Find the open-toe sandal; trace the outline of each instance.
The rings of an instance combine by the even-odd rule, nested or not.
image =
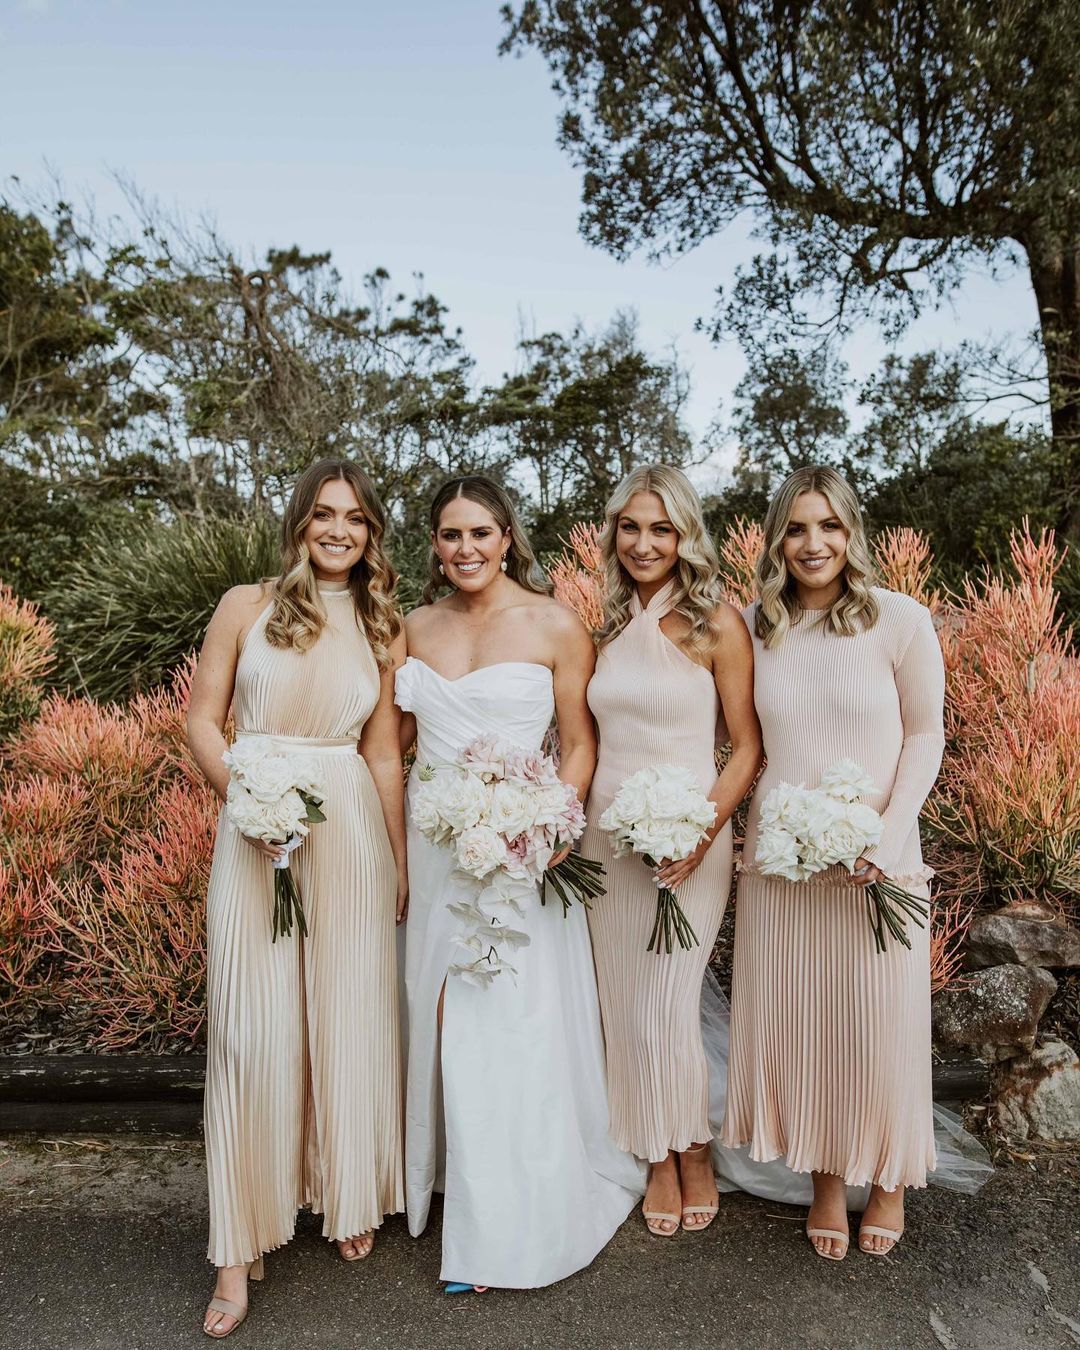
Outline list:
[[[208,1306],[208,1313],[219,1313],[235,1318],[233,1325],[223,1332],[214,1331],[207,1324],[207,1319],[204,1319],[203,1329],[205,1334],[215,1339],[223,1339],[232,1334],[245,1320],[248,1314],[248,1306],[239,1304],[231,1300],[214,1296]],[[248,1268],[247,1279],[258,1281],[263,1280],[264,1272],[262,1257],[260,1256]]]
[[[679,1216],[671,1213],[650,1211],[642,1211],[648,1231],[653,1235],[666,1238],[673,1237],[679,1230],[680,1220]],[[652,1225],[657,1221],[670,1220],[675,1226],[670,1232]]]
[[[882,1257],[890,1254],[901,1239],[903,1232],[903,1228],[899,1231],[867,1224],[860,1227],[859,1232],[859,1249],[866,1255]],[[862,1246],[862,1240],[865,1235],[883,1237],[892,1240],[892,1246],[883,1251],[872,1248],[866,1248]]]
[[[836,1230],[806,1227],[807,1236],[814,1248],[815,1253],[821,1258],[836,1261],[843,1260],[847,1253],[849,1242],[849,1234]],[[843,1244],[842,1249],[838,1254],[828,1253],[820,1250],[813,1243],[814,1238],[827,1238],[839,1241]]]

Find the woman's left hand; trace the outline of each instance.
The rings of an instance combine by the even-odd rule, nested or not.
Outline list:
[[[547,865],[547,869],[551,869],[557,866],[568,857],[572,850],[572,845],[567,845],[552,856]]]
[[[405,921],[408,913],[409,893],[409,884],[407,876],[399,874],[398,879],[395,918],[397,926]]]
[[[884,879],[884,873],[863,856],[856,860],[855,869],[851,877],[852,884],[862,888]]]
[[[662,859],[654,875],[659,884],[669,889],[673,889],[687,879],[700,864],[712,842],[712,837],[705,835],[697,847],[687,858],[677,861]]]

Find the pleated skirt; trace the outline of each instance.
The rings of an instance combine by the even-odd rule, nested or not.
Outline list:
[[[733,1148],[749,1143],[751,1159],[764,1163],[782,1156],[794,1172],[818,1171],[843,1177],[848,1185],[923,1186],[935,1163],[932,1114],[929,931],[907,924],[911,951],[889,938],[886,953],[876,953],[861,891],[849,884],[795,883],[744,872],[737,889],[729,1080],[722,1141]],[[926,887],[910,887],[925,897]]]
[[[688,951],[674,944],[672,954],[646,950],[655,920],[657,892],[649,866],[639,856],[613,857],[609,836],[595,825],[604,802],[590,806],[590,825],[581,843],[584,855],[601,860],[606,870],[606,893],[591,903],[589,918],[605,1042],[611,1135],[618,1147],[651,1162],[663,1161],[670,1150],[680,1151],[713,1137],[709,1121],[709,1073],[702,1037],[700,1005],[703,974],[721,923],[731,883],[732,841],[730,824],[719,833],[696,871],[678,888],[677,897],[700,942]]]
[[[216,1266],[246,1263],[290,1240],[301,1205],[324,1215],[323,1236],[341,1240],[379,1226],[385,1215],[403,1209],[401,1075],[394,912],[396,885],[394,863],[374,782],[362,758],[324,758],[327,821],[317,824],[290,860],[308,917],[309,935],[271,938],[272,864],[245,841],[221,812],[208,896],[208,1048],[204,1115],[210,1206],[209,1260]]]

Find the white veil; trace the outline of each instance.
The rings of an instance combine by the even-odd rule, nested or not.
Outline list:
[[[707,967],[702,989],[701,1018],[704,1045],[709,1068],[710,1122],[714,1134],[712,1152],[718,1187],[722,1191],[740,1190],[780,1203],[807,1206],[813,1201],[812,1175],[790,1171],[781,1158],[767,1163],[751,1161],[748,1147],[732,1149],[718,1142],[725,1108],[728,1061],[730,1006],[711,969]],[[988,1153],[963,1127],[958,1116],[935,1103],[933,1109],[938,1168],[927,1177],[929,1184],[973,1195],[993,1172]],[[866,1205],[870,1185],[847,1188],[848,1209],[860,1212]]]

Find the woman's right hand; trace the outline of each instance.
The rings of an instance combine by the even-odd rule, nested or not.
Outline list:
[[[253,848],[258,852],[274,861],[278,860],[282,856],[284,851],[282,843],[265,841],[243,834],[240,836]]]

